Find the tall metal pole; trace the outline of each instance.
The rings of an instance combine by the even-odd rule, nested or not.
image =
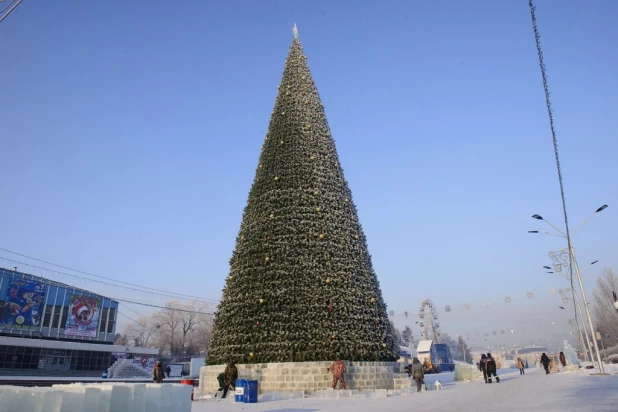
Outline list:
[[[582,307],[576,294],[574,290],[574,297],[576,305],[578,310],[577,311],[580,317],[581,322],[584,329],[583,329],[586,339],[587,346],[586,347],[586,352],[590,354],[590,358],[586,360],[592,361],[593,367],[595,363],[593,353],[592,345],[586,327],[586,323],[583,317]],[[583,332],[580,328],[580,334]],[[588,358],[588,356],[585,357]]]
[[[24,0],[17,0],[4,15],[0,16],[0,24],[18,5]]]
[[[569,238],[568,240],[571,258],[571,259],[574,264],[575,272],[580,286],[580,290],[582,295],[582,301],[587,317],[592,337],[598,363],[599,363],[599,369],[601,373],[604,373],[604,366],[601,357],[597,341],[595,337],[596,336],[595,332],[594,327],[588,306],[585,290],[579,270],[578,264],[575,256],[574,249],[572,243]]]

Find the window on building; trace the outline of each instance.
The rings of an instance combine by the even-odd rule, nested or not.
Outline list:
[[[5,303],[5,301],[1,300],[0,301],[0,319],[2,318],[3,314],[4,307]]]
[[[52,328],[58,328],[60,323],[60,313],[62,309],[62,307],[60,306],[56,306],[54,311],[53,316]]]
[[[114,308],[110,308],[109,311],[109,320],[107,329],[107,333],[110,334],[114,332],[115,319],[115,315],[116,309]]]
[[[101,312],[101,316],[99,332],[104,333],[106,332],[107,319],[108,315],[108,308],[103,308]]]
[[[53,307],[53,306],[48,305],[45,310],[45,314],[44,318],[43,327],[50,327],[51,322],[51,318]]]
[[[60,328],[62,329],[66,328],[66,325],[68,317],[68,307],[64,307],[63,310],[62,316],[61,317]]]

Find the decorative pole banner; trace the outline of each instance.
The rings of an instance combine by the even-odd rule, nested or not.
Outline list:
[[[89,297],[77,295],[72,295],[69,310],[65,332],[66,335],[89,337],[97,337],[97,328],[101,304],[101,300],[98,298]]]
[[[38,331],[40,327],[42,312],[45,298],[46,286],[44,283],[21,279],[23,280],[11,280],[9,283],[8,292],[5,301],[0,322],[0,329],[11,329],[31,331]]]
[[[563,268],[565,269],[569,267],[569,254],[567,249],[562,249],[558,251],[550,251],[548,254],[551,259],[552,259],[554,272],[561,273]]]

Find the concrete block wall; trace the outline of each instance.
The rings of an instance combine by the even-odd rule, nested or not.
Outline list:
[[[316,390],[332,388],[332,374],[326,369],[333,363],[329,361],[321,362],[299,362],[237,365],[240,378],[258,380],[260,393],[276,391],[295,391],[302,390],[309,394],[313,394]],[[398,367],[395,362],[352,362],[344,361],[346,368],[345,378],[348,389],[362,390],[367,389],[394,389],[396,380],[399,387],[409,387],[409,380],[406,386],[400,386],[402,383]],[[218,388],[217,376],[224,371],[226,365],[210,365],[200,369],[200,393],[214,394]]]

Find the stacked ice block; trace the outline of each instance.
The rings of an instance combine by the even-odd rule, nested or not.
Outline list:
[[[99,384],[84,384],[55,385],[50,388],[34,388],[7,386],[0,386],[0,411],[23,412],[147,412],[191,412],[191,386],[179,384],[145,384],[107,383]]]

